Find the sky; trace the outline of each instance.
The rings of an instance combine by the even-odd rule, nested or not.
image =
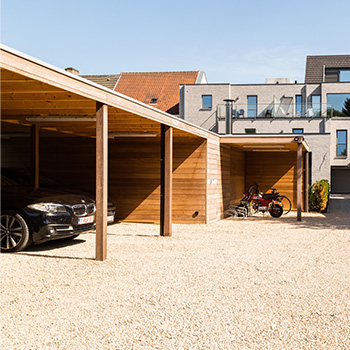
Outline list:
[[[201,70],[205,72],[210,83],[228,83],[237,84],[264,83],[266,78],[289,78],[303,83],[307,55],[350,54],[349,25],[350,0],[300,0],[286,1],[268,0],[262,1],[250,0],[182,0],[172,1],[148,0],[1,0],[1,42],[10,47],[60,68],[71,67],[77,68],[81,74],[114,74],[122,72],[178,71]]]

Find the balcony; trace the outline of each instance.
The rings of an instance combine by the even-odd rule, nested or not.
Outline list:
[[[312,118],[323,117],[332,118],[334,115],[334,110],[331,104],[327,103],[309,104],[272,104],[244,104],[246,105],[235,104],[231,107],[224,104],[217,105],[217,121],[222,121],[226,119],[226,114],[230,113],[233,119],[240,118]]]

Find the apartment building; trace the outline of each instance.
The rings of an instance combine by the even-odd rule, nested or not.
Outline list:
[[[350,55],[329,55],[327,56],[308,56],[306,60],[305,83],[299,83],[286,78],[266,79],[265,84],[221,84],[181,85],[180,90],[180,117],[190,122],[220,134],[232,134],[236,135],[255,134],[267,135],[282,134],[294,134],[303,135],[311,150],[309,162],[310,170],[309,184],[321,179],[330,179],[332,193],[350,193],[350,157],[349,152],[350,144],[349,140],[350,126]]]

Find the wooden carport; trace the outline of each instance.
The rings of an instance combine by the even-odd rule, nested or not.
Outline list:
[[[7,128],[12,131],[14,126],[31,128],[33,170],[35,187],[39,182],[39,130],[52,131],[67,135],[73,135],[96,140],[96,260],[106,260],[107,205],[108,153],[108,138],[124,139],[143,138],[158,140],[161,145],[161,167],[160,235],[171,236],[172,226],[173,147],[174,136],[178,139],[193,140],[203,148],[207,139],[219,139],[216,135],[149,106],[93,83],[73,74],[61,70],[2,45],[1,50],[1,104],[2,134],[6,133]],[[206,182],[206,170],[203,165],[199,170],[202,183]],[[205,153],[201,152],[201,163],[206,164]],[[197,146],[192,154],[200,153]],[[202,214],[205,218],[205,207]]]
[[[45,133],[53,133],[66,136],[58,140],[56,145],[50,140],[45,144],[52,152],[46,152],[46,160],[49,165],[62,166],[56,158],[55,150],[65,146],[70,156],[78,150],[73,143],[73,137],[77,137],[84,142],[84,150],[89,149],[90,154],[85,154],[83,160],[79,165],[83,168],[85,173],[91,174],[91,158],[89,167],[85,167],[85,161],[92,153],[96,177],[93,180],[96,191],[96,260],[106,260],[107,211],[108,179],[115,181],[116,186],[122,186],[126,183],[131,184],[130,189],[136,182],[128,181],[137,178],[137,190],[143,189],[145,182],[140,180],[155,180],[149,193],[136,204],[132,203],[132,213],[141,213],[143,217],[151,217],[150,222],[160,222],[160,235],[170,236],[172,232],[172,222],[206,223],[222,218],[230,190],[226,188],[227,184],[226,177],[233,177],[237,184],[241,183],[242,174],[238,177],[227,168],[231,166],[227,161],[228,150],[241,151],[251,147],[274,147],[282,142],[282,137],[274,141],[258,135],[253,138],[222,137],[137,101],[23,54],[1,44],[1,104],[2,137],[10,132],[20,133],[23,128],[30,128],[31,135],[33,182],[36,187],[39,183],[39,150],[43,144],[41,135]],[[302,152],[308,151],[306,143],[301,139],[288,136],[283,147],[290,148],[290,153],[296,152],[297,166],[298,220],[301,220],[302,172]],[[108,173],[109,153],[113,153],[112,164],[116,173],[122,173],[113,179]],[[138,221],[140,216],[124,214],[127,221]],[[132,201],[135,193],[131,191],[125,195]],[[240,160],[240,154],[235,154],[233,158],[235,162]],[[141,161],[143,165],[142,171],[137,168]],[[133,171],[124,172],[129,165]],[[238,166],[235,170],[243,169]],[[130,141],[137,139],[137,143]]]
[[[222,157],[222,161],[228,170],[229,176],[225,181],[229,183],[235,181],[235,187],[228,188],[225,192],[230,194],[231,198],[225,198],[224,201],[228,202],[233,198],[236,202],[241,195],[250,184],[258,182],[261,190],[265,192],[271,187],[278,187],[281,192],[291,198],[293,205],[297,210],[297,221],[301,220],[301,210],[308,211],[308,156],[309,148],[303,136],[293,135],[248,135],[246,136],[225,136],[220,138]],[[235,172],[235,168],[244,169],[244,174]]]

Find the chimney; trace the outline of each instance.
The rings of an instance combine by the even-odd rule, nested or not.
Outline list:
[[[65,71],[69,72],[76,75],[79,75],[79,70],[76,69],[72,67],[68,67],[64,69],[66,70]]]

